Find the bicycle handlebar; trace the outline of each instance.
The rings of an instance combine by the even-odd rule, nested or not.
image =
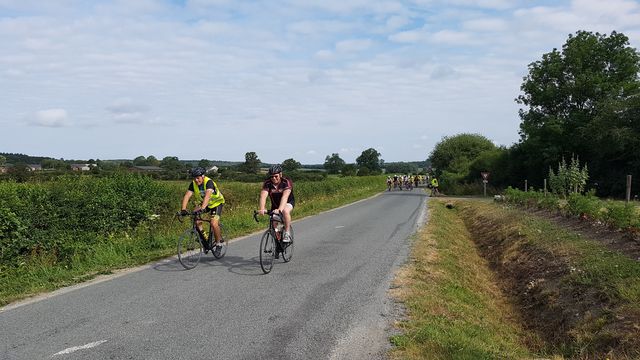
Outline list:
[[[254,210],[253,215],[255,221],[258,222],[259,222],[258,218],[259,212],[258,210]],[[265,214],[271,216],[275,214],[276,215],[280,215],[280,213],[275,213],[274,210],[267,210]]]
[[[199,212],[193,211],[189,211],[185,214],[181,214],[183,213],[179,211],[174,215],[179,219],[177,220],[182,221],[182,218],[187,216],[194,217],[198,219],[203,220],[201,215],[205,213],[201,211]]]

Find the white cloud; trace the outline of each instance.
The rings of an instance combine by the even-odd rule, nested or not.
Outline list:
[[[338,21],[305,20],[307,21],[298,21],[293,23],[288,26],[288,30],[295,33],[306,35],[310,35],[319,36],[325,34],[337,34],[347,32],[356,29],[358,25],[353,23]]]
[[[467,30],[478,31],[488,31],[493,32],[504,31],[508,29],[508,24],[505,20],[501,19],[493,18],[484,18],[482,19],[476,19],[470,20],[463,22],[463,28]]]
[[[134,102],[131,98],[121,98],[116,100],[105,108],[114,115],[139,114],[148,112],[149,109],[146,105]]]
[[[339,41],[336,45],[336,50],[340,52],[356,52],[363,51],[367,49],[372,46],[373,42],[369,39],[352,39],[348,40]]]
[[[49,109],[35,112],[27,121],[28,124],[32,126],[49,127],[65,127],[70,125],[67,111],[63,109]]]
[[[386,22],[386,26],[387,30],[395,30],[409,24],[410,23],[410,19],[405,16],[401,16],[395,15],[390,17],[389,17]]]
[[[330,60],[334,59],[334,55],[333,51],[329,50],[320,50],[315,53],[315,58],[319,59],[320,60]]]
[[[467,45],[474,44],[471,34],[467,32],[454,31],[450,30],[443,30],[432,34],[430,40],[437,43],[453,44],[462,45]]]
[[[149,112],[149,108],[145,104],[138,103],[129,98],[121,98],[116,100],[111,104],[106,107],[106,109],[112,116],[116,123],[125,124],[140,124],[142,123],[153,124],[153,122],[147,118],[147,113]]]
[[[423,30],[417,29],[411,30],[403,31],[393,34],[389,36],[389,40],[400,43],[417,43],[423,41],[427,39],[427,33]]]
[[[435,67],[431,73],[431,79],[437,80],[449,78],[453,77],[456,75],[456,71],[451,67],[447,65],[439,65]]]

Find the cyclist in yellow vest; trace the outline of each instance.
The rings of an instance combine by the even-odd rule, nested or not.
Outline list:
[[[434,176],[431,180],[431,187],[432,191],[431,196],[437,196],[439,193],[439,189],[438,191],[439,184],[437,178]]]
[[[220,217],[225,200],[216,183],[211,179],[205,176],[206,170],[201,167],[197,167],[190,170],[190,175],[194,178],[191,183],[182,200],[182,209],[181,213],[184,215],[188,214],[187,208],[190,198],[195,194],[196,200],[200,204],[194,208],[194,212],[205,212],[211,215],[210,221],[214,234],[215,242],[215,246],[222,246],[220,225]],[[198,226],[202,232],[202,221],[198,220]]]

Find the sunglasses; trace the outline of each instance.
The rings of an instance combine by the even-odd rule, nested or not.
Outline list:
[[[270,175],[270,178],[276,178],[280,177],[280,174],[273,174],[275,175]]]

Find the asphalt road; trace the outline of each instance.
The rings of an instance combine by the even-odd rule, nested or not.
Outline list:
[[[381,359],[389,346],[389,330],[395,314],[394,303],[387,295],[394,269],[403,264],[407,257],[410,238],[424,214],[426,195],[420,188],[409,191],[394,191],[338,209],[294,222],[296,247],[293,259],[288,264],[277,260],[271,273],[263,275],[258,260],[259,234],[233,241],[225,257],[219,261],[206,254],[197,268],[186,272],[175,259],[166,260],[137,271],[69,291],[64,291],[41,300],[0,309],[0,359],[243,359]]]

